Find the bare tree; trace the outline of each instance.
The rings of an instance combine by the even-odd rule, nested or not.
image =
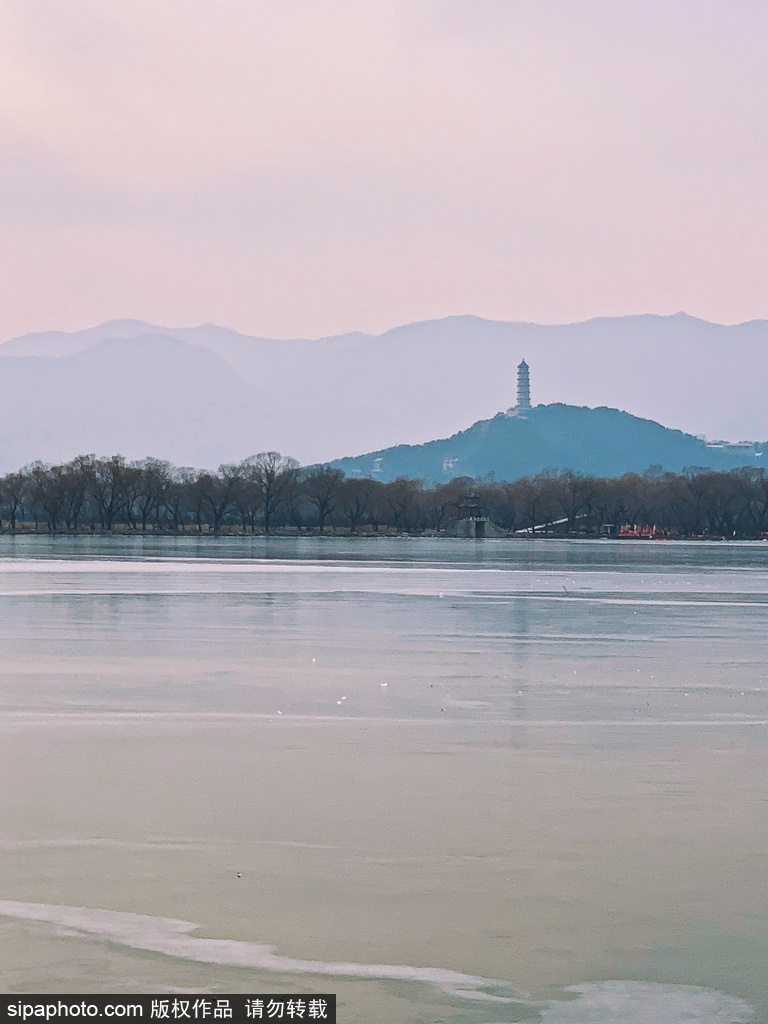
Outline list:
[[[218,534],[226,516],[236,507],[237,492],[242,482],[242,471],[238,465],[226,464],[219,467],[219,472],[213,474],[204,472],[199,474],[194,485],[199,497],[198,508],[198,526],[200,526],[200,517],[203,510],[207,510],[209,523],[214,533]]]
[[[390,510],[393,527],[399,531],[407,531],[413,524],[413,518],[418,508],[424,484],[420,481],[404,477],[399,477],[393,481],[384,485],[384,501]]]
[[[87,501],[89,480],[93,470],[94,455],[80,455],[62,467],[59,481],[62,495],[62,512],[67,528],[71,530],[77,530]]]
[[[473,480],[468,477],[454,477],[449,481],[437,485],[429,491],[424,492],[424,503],[431,512],[432,518],[436,529],[439,533],[447,521],[457,516],[459,507],[473,489]]]
[[[316,509],[320,533],[324,532],[326,519],[336,511],[341,498],[344,473],[340,470],[325,466],[318,466],[307,471],[302,483],[302,489],[307,499]]]
[[[348,522],[351,534],[356,534],[358,526],[368,514],[372,498],[379,484],[370,478],[348,478],[343,481],[340,493],[340,505],[344,519]]]
[[[281,504],[285,502],[291,490],[296,484],[299,474],[299,464],[295,459],[283,456],[277,452],[272,451],[260,453],[247,459],[243,465],[246,479],[253,483],[263,516],[265,534],[270,534],[274,519]]]
[[[134,474],[131,513],[139,519],[142,532],[146,532],[148,520],[152,515],[156,516],[166,500],[171,481],[171,467],[168,462],[153,458],[148,458],[141,461],[132,463],[130,467]]]
[[[29,479],[23,472],[8,473],[0,483],[0,498],[8,514],[9,525],[10,531],[15,532],[19,518],[23,518],[25,510],[25,505],[29,492]]]
[[[63,512],[63,489],[61,485],[62,467],[58,466],[52,467],[39,461],[34,463],[26,470],[32,502],[38,512],[45,516],[49,533],[55,533]]]
[[[117,516],[125,510],[128,499],[125,459],[119,455],[108,458],[94,459],[88,479],[90,494],[96,504],[102,529],[111,531]]]
[[[185,519],[194,516],[195,508],[195,483],[197,475],[194,470],[188,467],[182,467],[170,470],[170,478],[165,497],[165,504],[170,521],[172,530],[184,533]]]

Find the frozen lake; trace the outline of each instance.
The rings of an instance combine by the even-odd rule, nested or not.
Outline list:
[[[768,544],[523,541],[0,537],[0,960],[0,990],[17,992],[336,990],[343,1023],[544,1021],[548,1024],[708,1024],[768,1020],[768,742]]]

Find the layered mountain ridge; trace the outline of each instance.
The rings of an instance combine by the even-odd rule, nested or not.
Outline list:
[[[533,403],[616,407],[686,432],[736,440],[768,438],[768,409],[764,383],[768,376],[768,321],[722,326],[679,314],[600,318],[577,324],[548,326],[460,316],[405,325],[378,335],[351,333],[326,338],[281,340],[249,336],[214,324],[173,329],[133,320],[114,321],[83,331],[34,333],[0,344],[0,471],[9,471],[36,459],[54,463],[84,452],[165,457],[178,464],[210,467],[264,450],[279,450],[309,464],[453,436],[469,424],[487,421],[515,402],[516,366],[524,356],[530,365]]]

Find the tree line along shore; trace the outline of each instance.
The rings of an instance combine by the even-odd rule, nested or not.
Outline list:
[[[348,475],[330,466],[301,467],[295,460],[270,451],[212,471],[193,470],[153,458],[130,462],[122,457],[80,456],[60,466],[37,462],[0,478],[0,521],[3,532],[31,534],[80,533],[131,533],[233,535],[320,533],[359,535],[403,533],[426,535],[450,534],[466,516],[482,516],[503,534],[588,537],[621,534],[637,536],[768,539],[768,473],[752,466],[720,473],[695,466],[676,474],[655,469],[611,478],[591,477],[568,471],[549,471],[507,482],[461,477],[431,486],[405,476],[390,482]]]

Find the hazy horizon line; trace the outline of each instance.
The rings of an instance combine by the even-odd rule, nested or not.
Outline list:
[[[170,325],[130,316],[115,317],[79,328],[68,330],[61,328],[34,329],[0,340],[0,346],[25,338],[51,334],[74,336],[111,325],[140,325],[155,329],[161,328],[170,331],[192,330],[206,328],[218,328],[246,338],[277,341],[317,341],[354,336],[378,338],[405,327],[456,320],[473,320],[485,323],[548,328],[579,326],[599,321],[653,318],[666,319],[685,318],[718,327],[740,327],[756,323],[768,323],[768,317],[754,317],[729,323],[723,323],[680,310],[670,314],[651,312],[643,312],[616,314],[597,314],[583,319],[545,322],[531,320],[501,319],[474,313],[452,313],[396,323],[382,331],[350,330],[318,335],[288,335],[282,336],[257,332],[249,333],[226,324],[209,321]]]

